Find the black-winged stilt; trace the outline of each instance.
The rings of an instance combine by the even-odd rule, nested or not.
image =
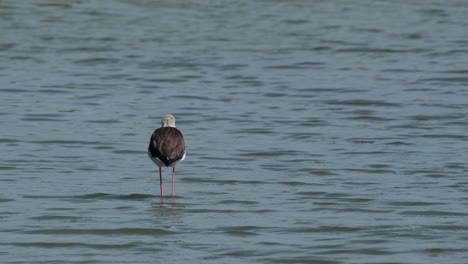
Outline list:
[[[184,138],[182,134],[175,126],[175,120],[174,116],[170,114],[166,114],[161,120],[161,127],[155,130],[152,135],[150,141],[148,148],[148,154],[151,160],[159,167],[160,185],[161,199],[163,199],[164,195],[162,175],[162,167],[173,167],[172,176],[172,185],[171,196],[174,196],[175,172],[175,168],[176,164],[185,159],[186,154]]]

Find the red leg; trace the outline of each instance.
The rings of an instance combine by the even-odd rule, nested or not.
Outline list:
[[[163,183],[162,174],[162,170],[160,166],[159,168],[160,184],[160,188],[161,200],[163,201],[164,194]]]
[[[172,185],[171,196],[174,196],[175,195],[174,191],[175,179],[175,167],[173,167],[172,180]]]

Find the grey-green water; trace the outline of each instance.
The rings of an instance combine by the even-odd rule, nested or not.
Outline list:
[[[0,263],[446,263],[468,263],[468,75],[468,3],[461,1],[133,1],[0,1]],[[160,203],[157,170],[145,153],[149,137],[164,113],[174,113],[187,142],[187,159],[177,167],[176,198]],[[170,186],[170,170],[164,170],[166,186]]]

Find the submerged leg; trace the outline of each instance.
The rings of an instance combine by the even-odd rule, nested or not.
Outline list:
[[[162,170],[160,166],[159,168],[160,184],[160,190],[161,200],[163,201],[164,194],[163,183],[162,174]]]
[[[175,179],[175,167],[173,167],[172,178],[172,185],[171,196],[174,196],[175,195],[174,191]]]

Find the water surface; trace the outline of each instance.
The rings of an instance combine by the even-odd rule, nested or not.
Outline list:
[[[138,1],[37,1],[1,1],[0,6],[0,152],[0,258],[2,263],[396,263],[466,263],[468,258],[467,117],[468,6],[461,1],[391,1]],[[150,135],[165,113],[174,114],[187,142],[187,159],[177,167],[176,197],[160,202],[157,169],[145,154]],[[165,169],[165,185],[170,186],[170,170]]]

